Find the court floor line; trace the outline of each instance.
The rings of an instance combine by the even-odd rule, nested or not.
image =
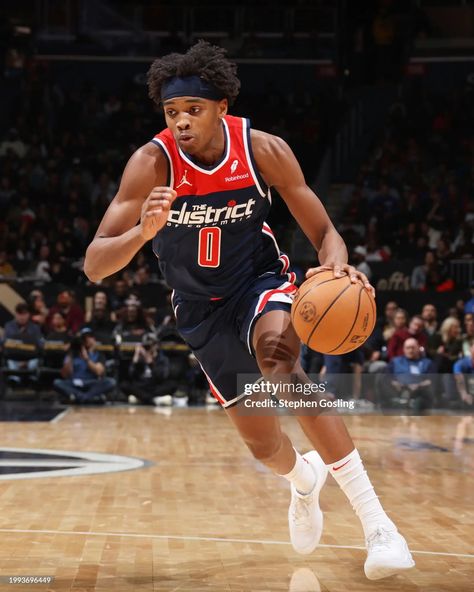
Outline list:
[[[70,412],[71,408],[69,407],[68,407],[53,418],[49,423],[57,423],[61,420]]]
[[[167,535],[136,533],[106,532],[78,531],[47,530],[45,529],[10,529],[0,528],[0,533],[42,534],[94,536],[134,538],[166,540],[175,540],[231,543],[254,544],[277,545],[290,545],[290,541],[283,541],[252,539],[243,539],[216,537],[184,536],[178,535]],[[420,554],[434,556],[460,557],[474,559],[474,554],[427,551],[410,549],[413,554]],[[362,546],[338,545],[330,544],[319,544],[321,548],[367,550]]]

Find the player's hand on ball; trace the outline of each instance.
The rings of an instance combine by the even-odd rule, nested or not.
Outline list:
[[[140,224],[142,237],[147,241],[152,239],[156,234],[166,223],[171,205],[177,195],[176,191],[168,187],[154,187],[142,206]]]
[[[334,270],[334,277],[341,277],[345,275],[349,276],[352,283],[357,283],[359,280],[375,299],[375,290],[366,275],[355,268],[355,267],[345,263],[331,263],[308,269],[306,273],[306,279],[307,279],[323,271]]]

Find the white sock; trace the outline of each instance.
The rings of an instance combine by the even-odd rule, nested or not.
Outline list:
[[[299,494],[305,495],[311,493],[316,483],[316,475],[311,465],[295,449],[296,457],[296,461],[292,470],[288,473],[284,475],[280,475],[293,484]]]
[[[366,538],[377,526],[381,525],[390,530],[397,530],[393,523],[386,514],[380,503],[356,448],[350,454],[334,463],[326,465],[329,471],[349,500],[354,510],[361,521],[364,532]]]

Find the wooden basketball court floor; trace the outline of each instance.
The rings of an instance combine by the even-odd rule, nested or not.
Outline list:
[[[229,592],[341,592],[384,591],[462,592],[474,589],[474,423],[472,417],[409,417],[351,416],[346,420],[382,501],[406,537],[418,566],[405,575],[375,582],[368,581],[363,574],[364,549],[361,530],[351,508],[333,480],[329,478],[321,496],[326,522],[321,546],[310,556],[298,556],[288,542],[287,525],[288,485],[254,462],[221,409],[176,409],[157,412],[150,408],[73,408],[55,423],[2,423],[2,447],[86,452],[90,451],[137,457],[151,461],[142,469],[106,474],[0,481],[0,575],[55,576],[54,584],[44,585],[0,583],[0,592],[18,590]],[[294,418],[282,418],[285,428],[301,451],[310,449]]]

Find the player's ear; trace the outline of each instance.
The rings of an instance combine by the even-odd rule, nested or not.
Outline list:
[[[222,117],[226,115],[228,111],[228,101],[226,98],[221,100],[218,103],[218,113],[219,117]]]

